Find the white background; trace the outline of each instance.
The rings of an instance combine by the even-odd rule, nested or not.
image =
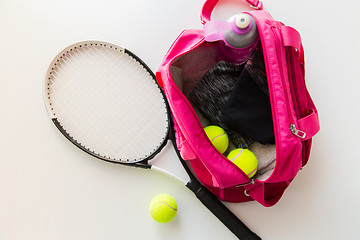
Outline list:
[[[0,156],[0,240],[68,240],[154,239],[223,239],[236,239],[181,183],[167,176],[151,171],[128,168],[100,161],[87,155],[68,142],[56,129],[49,120],[42,99],[42,84],[48,65],[56,54],[66,46],[78,41],[92,39],[109,41],[129,48],[143,59],[155,72],[169,47],[182,30],[188,28],[201,28],[199,14],[204,0],[104,0],[100,1],[50,0],[0,0]],[[264,0],[264,6],[276,19],[294,27],[301,33],[305,49],[307,86],[319,111],[321,124],[320,133],[315,137],[309,163],[298,175],[277,205],[268,209],[255,202],[236,204],[228,204],[229,208],[253,230],[265,239],[273,240],[320,239],[360,239],[359,222],[360,180],[359,137],[360,95],[359,91],[360,47],[359,40],[360,4],[359,0],[339,1],[332,0],[310,1]],[[153,221],[148,213],[148,205],[153,196],[159,193],[169,193],[177,200],[179,210],[175,220],[166,224],[159,224]],[[229,16],[244,9],[233,0],[222,0],[223,6],[216,9],[215,17]],[[158,158],[176,159],[174,152],[168,148]]]

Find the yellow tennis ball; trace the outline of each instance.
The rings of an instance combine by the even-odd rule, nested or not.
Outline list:
[[[155,196],[150,203],[149,208],[150,213],[153,219],[158,222],[161,223],[166,223],[171,221],[175,216],[177,212],[177,204],[174,198],[168,194],[160,194],[156,196]]]
[[[237,148],[230,152],[227,157],[229,159],[236,165],[244,172],[248,175],[249,178],[252,178],[256,173],[258,165],[258,162],[255,155],[249,150],[247,149]]]
[[[220,127],[212,125],[204,128],[205,132],[212,143],[219,152],[224,153],[227,149],[229,145],[229,140],[228,136],[224,130]]]

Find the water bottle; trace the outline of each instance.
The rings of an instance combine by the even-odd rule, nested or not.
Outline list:
[[[236,16],[230,21],[224,21],[216,20],[208,22],[204,25],[205,41],[212,42],[219,41],[220,59],[228,62],[241,64],[247,61],[250,57],[257,46],[259,40],[259,36],[255,20],[248,14],[243,13]]]

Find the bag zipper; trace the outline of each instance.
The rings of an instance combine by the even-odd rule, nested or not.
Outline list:
[[[293,60],[292,57],[293,57],[291,53],[288,48],[288,51],[286,51],[286,58],[288,63],[289,69],[290,67],[290,72],[289,76],[291,85],[292,85],[290,89],[295,101],[294,102],[295,112],[297,117],[300,118],[300,108],[298,104],[298,98],[299,100],[297,93],[296,88],[295,90],[296,84],[295,85],[296,78],[294,74]]]
[[[290,90],[293,97],[293,101],[295,112],[296,115],[298,119],[302,116],[300,116],[301,112],[300,107],[298,103],[299,102],[299,98],[296,89],[295,90],[296,86],[295,80],[296,82],[296,77],[294,74],[294,67],[293,56],[290,50],[285,50],[286,52],[286,57],[287,61],[289,68],[288,66],[290,84],[291,84]],[[296,128],[295,124],[291,124],[290,127],[291,132],[296,136],[297,136],[302,139],[305,139],[306,135],[306,133],[300,130],[296,129]]]
[[[293,134],[294,135],[302,139],[305,139],[306,137],[306,133],[296,128],[295,124],[291,124],[290,127],[290,129]]]
[[[278,46],[276,49],[277,59],[278,57],[278,62],[280,63],[279,67],[281,74],[281,80],[284,86],[286,86],[285,80],[286,78],[284,71],[283,63],[283,58],[280,57],[283,55],[287,56],[285,52],[283,52],[282,43],[280,42],[281,36],[278,31],[282,27],[281,23],[275,21],[270,24],[270,26],[272,31],[275,36],[276,46]],[[296,128],[296,121],[291,113],[294,111],[290,108],[291,104],[289,95],[288,91],[284,87],[285,99],[287,104],[286,105],[290,122],[290,124],[289,128],[292,134],[302,139],[306,138],[306,133]],[[290,87],[291,94],[294,94],[292,90],[291,89],[294,85],[293,83],[294,79],[293,70],[292,72],[290,68],[291,75],[289,77],[290,79],[289,84],[293,86]],[[299,114],[299,110],[297,104],[296,102],[295,104],[294,98],[292,98],[294,106],[296,106],[294,108],[296,116],[300,115]],[[287,57],[286,64],[292,67],[291,63],[292,65],[291,59],[289,63],[288,58]]]
[[[286,58],[286,62],[288,71],[288,75],[290,88],[290,92],[295,114],[298,119],[300,118],[300,108],[298,104],[298,97],[296,89],[295,90],[296,85],[294,81],[296,81],[293,68],[293,61],[291,53],[287,53],[285,48],[280,47],[283,45],[280,43],[281,35],[278,33],[282,26],[281,23],[275,21],[270,25],[275,37],[276,45],[279,46],[276,51],[278,59],[280,63],[281,79],[284,87],[285,83],[286,76],[284,75],[283,64],[281,60],[281,54],[284,54]],[[290,123],[290,130],[293,135],[301,139],[301,140],[306,138],[306,133],[296,128],[296,121],[291,113],[293,109],[290,109],[290,101],[287,90],[284,88],[286,103],[287,101],[287,107]],[[305,156],[306,146],[304,141],[302,141],[302,166],[306,165],[305,160]]]
[[[289,48],[286,53],[289,65],[289,69],[290,73],[289,75],[291,86],[291,93],[293,97],[293,101],[296,115],[299,120],[302,117],[301,114],[301,109],[299,104],[300,102],[297,89],[296,88],[296,79],[294,67],[293,54]],[[306,133],[296,128],[295,124],[291,124],[290,128],[292,132],[295,136],[297,136],[302,139],[306,139]],[[303,145],[302,152],[302,166],[306,166],[306,159],[307,145],[303,140],[302,145]]]

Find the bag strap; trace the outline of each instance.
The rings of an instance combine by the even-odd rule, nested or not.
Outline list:
[[[206,0],[203,6],[201,14],[201,20],[202,24],[204,24],[209,21],[211,20],[211,15],[216,5],[218,4],[219,0]],[[257,0],[246,0],[250,5],[252,7],[256,9],[262,10],[263,8],[263,4],[261,1]]]
[[[283,26],[281,29],[282,36],[284,45],[286,47],[294,47],[295,49],[301,64],[304,64],[304,52],[303,48],[300,33],[299,35],[298,31],[291,27],[287,26]]]
[[[298,123],[299,127],[304,134],[305,132],[305,135],[303,135],[303,141],[310,139],[316,135],[319,132],[320,128],[319,118],[316,109],[312,109],[308,111],[310,112],[310,114],[298,120]]]

